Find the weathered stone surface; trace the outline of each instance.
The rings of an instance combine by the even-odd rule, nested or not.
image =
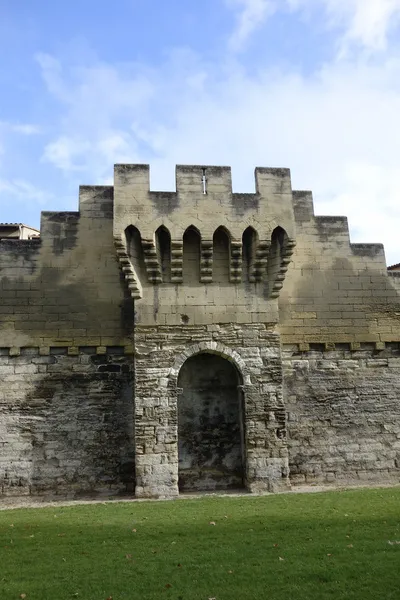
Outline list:
[[[232,363],[239,373],[240,391],[243,397],[244,461],[244,485],[251,491],[274,491],[288,486],[288,457],[286,445],[286,423],[282,392],[282,374],[279,338],[271,327],[259,324],[250,328],[257,338],[253,347],[243,346],[243,339],[247,337],[246,326],[236,325],[219,325],[196,327],[160,327],[156,335],[145,327],[137,326],[134,339],[141,349],[141,356],[136,356],[135,371],[135,433],[136,455],[136,494],[141,496],[160,495],[172,496],[178,494],[179,466],[178,439],[179,392],[188,393],[187,389],[182,389],[178,376],[187,360],[198,355],[209,354],[224,358]],[[159,448],[157,441],[160,435],[167,435],[171,443],[166,454],[163,446]],[[261,356],[260,337],[261,332],[268,351],[265,356]],[[213,482],[198,483],[198,489],[209,489]],[[145,348],[150,335],[152,343]],[[163,484],[155,491],[161,480]]]
[[[0,356],[0,368],[3,372],[0,393],[0,491],[5,495],[32,493],[36,494],[115,493],[133,490],[134,482],[132,361],[121,354],[100,356],[94,354],[60,354],[40,356],[38,349],[27,349],[16,357]]]
[[[179,487],[181,491],[241,488],[244,484],[244,409],[242,399],[241,379],[236,368],[231,362],[216,355],[202,352],[187,359],[179,373],[178,386],[182,391],[178,396],[178,443],[179,465]]]
[[[400,358],[400,350],[397,344],[387,345],[385,352],[377,351],[362,343],[359,351],[346,351],[338,352],[335,360],[318,359],[312,351],[299,353],[283,349],[284,383],[286,406],[289,414],[288,429],[288,443],[290,475],[292,482],[356,483],[367,479],[372,482],[389,481],[398,482],[400,475],[400,383],[399,372],[389,367],[389,363]]]

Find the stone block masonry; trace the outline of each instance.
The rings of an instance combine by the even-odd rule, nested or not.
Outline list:
[[[135,445],[136,467],[136,495],[140,497],[173,496],[178,494],[179,465],[178,448],[178,410],[179,396],[182,390],[178,388],[178,375],[183,364],[190,358],[205,354],[213,354],[231,361],[238,373],[242,398],[243,464],[243,484],[250,492],[276,491],[288,488],[288,456],[286,440],[286,422],[282,391],[282,373],[279,338],[269,325],[254,324],[245,326],[237,325],[218,325],[190,327],[137,327],[135,333],[136,356],[135,377]],[[219,399],[211,393],[208,402],[218,404]]]
[[[375,344],[364,343],[353,349],[349,344],[339,344],[328,350],[323,345],[313,344],[304,352],[295,347],[285,346],[283,352],[285,403],[288,416],[288,444],[291,482],[296,484],[309,483],[355,484],[369,482],[389,482],[398,483],[400,472],[400,344],[390,344],[377,349]]]
[[[40,238],[29,240],[0,239],[0,494],[42,494],[60,496],[127,493],[141,497],[173,497],[182,491],[241,488],[253,493],[286,490],[293,484],[330,483],[399,482],[400,473],[400,278],[388,274],[382,244],[352,244],[346,217],[314,216],[312,192],[292,190],[290,170],[281,168],[256,168],[254,190],[249,193],[234,193],[229,166],[177,165],[175,192],[151,191],[149,165],[115,165],[114,186],[81,186],[77,212],[42,212]]]
[[[45,354],[38,348],[22,348],[15,357],[6,349],[0,349],[0,375],[2,383],[0,393],[0,492],[5,495],[49,495],[74,496],[78,494],[101,494],[106,495],[133,491],[134,479],[132,374],[132,357],[123,354],[125,348],[110,348],[103,354],[96,354],[96,347],[84,347],[71,354],[66,347],[48,348]]]

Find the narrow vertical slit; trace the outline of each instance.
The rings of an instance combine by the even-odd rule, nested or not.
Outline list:
[[[230,259],[230,235],[226,229],[221,226],[214,232],[213,241],[213,281],[220,283],[229,283]]]
[[[167,228],[161,225],[156,232],[156,240],[157,250],[161,268],[163,282],[167,283],[171,281],[171,237],[169,232]]]
[[[202,183],[203,193],[204,195],[207,194],[207,185],[206,174],[206,170],[204,167],[202,170]]]
[[[183,238],[183,277],[185,284],[190,283],[199,283],[200,279],[200,249],[201,239],[200,234],[196,228],[191,226],[186,229]]]
[[[253,271],[257,245],[258,237],[256,232],[250,225],[244,232],[242,238],[242,245],[243,267],[243,278],[245,282],[254,282],[254,275]]]

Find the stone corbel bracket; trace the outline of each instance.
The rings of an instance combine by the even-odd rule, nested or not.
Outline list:
[[[150,282],[155,284],[162,283],[162,276],[159,257],[157,253],[156,246],[153,239],[142,239],[142,244],[143,256],[148,279]]]
[[[131,262],[121,235],[114,235],[114,244],[119,264],[131,296],[135,300],[141,299],[143,296],[143,291],[139,280]]]
[[[271,292],[271,298],[278,298],[284,282],[286,275],[296,243],[294,239],[288,238],[282,250],[280,265],[279,270],[275,277]]]
[[[203,283],[212,283],[213,258],[213,240],[205,240],[201,239],[200,270],[200,281]]]
[[[266,272],[268,260],[268,256],[271,243],[269,240],[263,240],[258,243],[255,254],[252,267],[250,273],[250,282],[254,282],[261,281],[263,274]]]
[[[231,240],[230,247],[230,283],[240,283],[242,280],[242,240]]]
[[[175,284],[179,284],[183,282],[183,240],[172,239],[171,242],[171,282]]]

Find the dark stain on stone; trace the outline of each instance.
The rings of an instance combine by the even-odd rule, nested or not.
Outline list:
[[[258,173],[263,174],[271,174],[277,177],[285,178],[290,177],[290,169],[288,168],[284,168],[262,167],[257,167],[256,169]]]
[[[259,207],[260,198],[258,194],[244,193],[233,193],[231,202],[236,216],[244,216],[246,212],[251,211],[258,211]]]
[[[73,221],[79,220],[80,213],[76,211],[69,211],[57,212],[49,211],[45,211],[41,214],[46,218],[46,221],[53,223],[67,223]]]
[[[348,238],[349,234],[348,222],[347,217],[341,216],[316,216],[315,219],[315,223],[318,233],[319,237],[322,242],[329,242],[333,240],[336,235],[340,234],[345,234]],[[344,243],[349,243],[346,239]]]
[[[292,192],[293,200],[293,206],[295,219],[296,223],[300,224],[304,223],[309,222],[313,219],[314,214],[313,207],[313,203],[312,192],[308,191],[303,191],[295,190]]]
[[[134,488],[134,449],[132,386],[132,375],[129,358],[119,355],[109,356],[100,356],[88,363],[80,361],[80,356],[62,356],[42,357],[41,364],[51,365],[50,369],[27,395],[22,406],[26,432],[31,442],[31,479],[28,483],[33,494],[76,495],[79,488],[79,495],[113,494],[131,492]],[[77,364],[88,369],[85,373],[73,371],[72,367]],[[122,367],[128,367],[123,372]]]
[[[113,217],[113,205],[109,203],[102,203],[99,208],[100,212],[102,213],[102,217],[110,219],[114,218]]]
[[[39,238],[32,240],[0,240],[0,272],[3,268],[12,267],[16,267],[15,262],[22,258],[25,267],[29,275],[33,275],[37,268],[37,264],[41,246],[41,240]],[[11,258],[11,263],[9,262]]]
[[[143,173],[143,172],[147,173],[149,170],[149,165],[145,164],[115,164],[114,166],[115,180],[118,180],[118,183],[124,185],[129,184],[132,180],[132,174]]]
[[[94,186],[80,185],[80,195],[83,201],[81,208],[84,215],[85,214],[89,214],[91,218],[98,218],[113,219],[113,206],[114,190],[113,186]],[[84,197],[88,195],[90,199],[85,201]]]
[[[357,256],[363,256],[374,257],[378,255],[384,255],[384,248],[383,244],[374,244],[352,243],[350,247],[351,247],[352,253]]]
[[[153,315],[154,321],[156,321],[159,310],[159,286],[154,284],[153,289]]]
[[[179,207],[179,198],[177,192],[150,192],[150,198],[159,216],[165,215],[169,215]]]
[[[121,372],[121,365],[115,364],[108,364],[106,365],[100,365],[98,369],[99,372],[105,372],[112,373]]]
[[[79,213],[55,213],[47,218],[47,235],[51,235],[53,238],[53,251],[56,256],[63,254],[65,251],[73,249],[77,243],[79,220]]]
[[[125,287],[125,281],[123,276],[121,273],[121,285],[123,288],[124,297],[120,305],[120,317],[121,329],[124,335],[128,336],[132,335],[134,328],[135,322],[135,318],[134,301],[129,292]]]
[[[243,485],[242,445],[241,432],[241,405],[238,390],[238,374],[232,364],[218,356],[205,353],[188,359],[181,369],[178,385],[184,390],[178,401],[179,447],[179,455],[180,467],[179,471],[180,489],[184,490],[197,489],[195,490],[237,488]]]

